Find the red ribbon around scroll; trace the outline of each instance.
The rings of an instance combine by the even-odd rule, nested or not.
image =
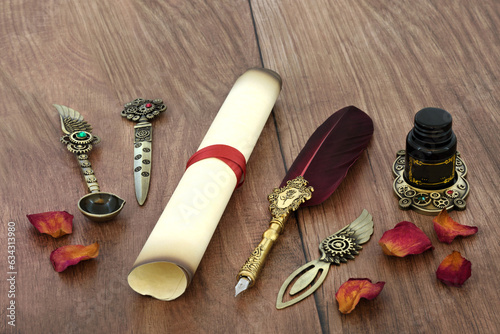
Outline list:
[[[246,176],[246,160],[243,154],[238,150],[233,147],[226,145],[220,144],[218,145],[211,145],[201,149],[191,156],[186,165],[186,169],[193,164],[201,160],[209,158],[216,158],[224,162],[232,169],[235,174],[238,181],[236,188],[240,187],[243,183]]]

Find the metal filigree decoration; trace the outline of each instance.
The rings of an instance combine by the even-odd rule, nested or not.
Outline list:
[[[54,104],[60,116],[62,130],[64,133],[60,140],[67,148],[70,152],[75,154],[77,158],[86,182],[90,192],[100,191],[93,169],[91,169],[91,165],[87,153],[91,151],[94,145],[99,143],[101,139],[99,137],[92,134],[92,126],[85,121],[84,120],[80,113],[68,107]]]
[[[265,250],[263,246],[259,245],[260,246],[256,247],[250,256],[240,270],[241,271],[255,272],[259,272],[261,270],[262,262],[262,257],[264,253],[265,255]]]
[[[363,210],[362,214],[354,221],[342,229],[322,241],[319,246],[321,257],[304,265],[293,272],[282,285],[278,294],[276,306],[278,310],[290,306],[303,300],[316,291],[326,278],[331,264],[339,265],[355,258],[359,253],[362,248],[361,244],[367,243],[373,233],[373,224],[372,217],[367,210]],[[288,292],[287,297],[292,297],[303,291],[303,293],[287,301],[284,301],[285,295],[289,287],[294,279],[295,281]]]
[[[288,214],[292,211],[297,210],[300,205],[311,198],[314,187],[308,186],[308,181],[301,176],[299,176],[294,179],[287,181],[287,185],[281,188],[275,188],[268,198],[270,205],[269,209],[273,217],[280,217]]]
[[[148,100],[139,98],[131,102],[125,104],[124,109],[121,113],[122,116],[132,121],[137,122],[147,121],[151,120],[167,109],[165,105],[161,99]]]
[[[92,134],[92,128],[77,111],[62,105],[54,105],[59,113],[61,121],[62,131],[66,134],[60,138],[60,139],[63,144],[67,145],[67,149],[71,152],[79,155],[87,153],[92,149],[92,145],[100,142],[100,138]]]
[[[454,209],[463,211],[466,207],[466,203],[465,199],[469,192],[469,184],[465,178],[467,173],[467,167],[460,157],[460,153],[457,152],[455,167],[457,177],[457,181],[450,187],[444,189],[432,190],[426,190],[417,188],[412,186],[406,182],[403,175],[405,166],[405,150],[401,150],[397,152],[397,157],[393,165],[393,171],[395,178],[393,185],[393,189],[396,195],[399,199],[399,208],[405,210],[412,209],[418,212],[425,214],[433,215],[437,214],[446,208],[448,211]]]

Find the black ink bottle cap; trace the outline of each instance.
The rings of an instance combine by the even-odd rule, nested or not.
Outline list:
[[[414,187],[427,190],[447,188],[455,183],[457,179],[455,169],[457,145],[457,140],[452,128],[452,115],[445,110],[437,108],[424,108],[418,112],[415,116],[413,129],[409,132],[406,141],[405,169],[403,176],[406,182]]]

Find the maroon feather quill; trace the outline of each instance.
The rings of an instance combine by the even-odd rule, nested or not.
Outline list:
[[[368,145],[373,133],[373,123],[370,117],[359,109],[353,106],[348,106],[334,113],[314,132],[297,157],[284,178],[280,187],[285,186],[287,181],[302,175],[315,190],[311,199],[302,204],[302,206],[311,206],[320,204],[325,200],[335,191],[347,174],[348,170],[360,156]]]
[[[367,147],[373,133],[373,123],[370,117],[354,106],[350,106],[337,111],[331,116],[315,131],[299,154],[286,175],[280,187],[273,190],[272,194],[268,197],[273,218],[270,223],[270,227],[264,232],[262,240],[245,263],[238,274],[239,279],[235,289],[235,296],[254,284],[267,257],[274,243],[282,231],[286,220],[291,212],[299,208],[293,203],[302,202],[304,207],[320,204],[333,193],[345,177],[349,169]],[[286,190],[287,181],[295,179],[300,175],[315,189],[311,196],[310,188],[300,190],[296,187],[291,192],[292,198],[297,195],[293,201],[289,202],[288,194],[283,196],[279,193]]]

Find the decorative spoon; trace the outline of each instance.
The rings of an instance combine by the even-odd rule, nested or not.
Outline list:
[[[90,193],[82,197],[78,203],[78,207],[82,214],[94,221],[101,222],[109,220],[119,214],[125,204],[125,200],[112,193],[101,192],[89,160],[87,153],[91,151],[94,145],[100,143],[100,138],[92,134],[92,126],[82,119],[84,118],[78,112],[65,106],[54,104],[60,116],[62,130],[65,134],[60,139],[70,152],[75,154],[87,185]]]

